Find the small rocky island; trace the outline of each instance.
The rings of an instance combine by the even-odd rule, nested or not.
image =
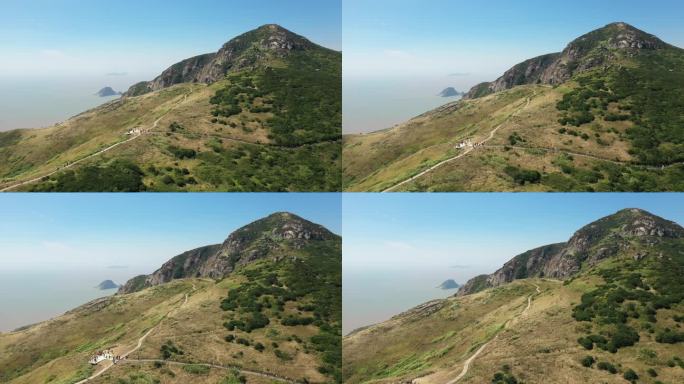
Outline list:
[[[97,286],[98,289],[103,290],[117,289],[121,286],[111,281],[113,280],[106,280],[102,282]]]
[[[111,88],[112,87],[107,86],[98,91],[96,95],[100,97],[107,97],[121,95],[121,92],[118,92]]]
[[[447,279],[449,280],[444,281],[438,288],[445,290],[448,290],[455,289],[459,288],[459,284],[457,283],[452,279]]]
[[[465,92],[461,92],[457,91],[454,87],[447,87],[439,93],[439,96],[444,97],[450,97],[463,96]]]

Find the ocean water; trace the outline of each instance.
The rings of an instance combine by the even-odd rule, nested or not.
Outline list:
[[[105,97],[100,97],[95,94],[105,86],[110,86],[116,91],[123,92],[138,79],[127,75],[121,76],[103,76],[72,78],[71,77],[21,78],[16,77],[8,78],[0,77],[0,131],[21,128],[37,128],[50,126],[92,108],[117,98],[119,96]]]
[[[343,133],[351,133],[370,132],[391,127],[397,124],[447,103],[458,100],[458,97],[442,97],[438,94],[444,89],[450,86],[454,87],[459,91],[467,91],[465,82],[457,77],[444,76],[442,77],[416,78],[345,78],[343,85]]]
[[[104,268],[94,270],[68,271],[0,271],[0,332],[7,332],[23,326],[47,320],[95,299],[116,293],[116,289],[108,290],[99,290],[96,285],[109,278],[120,285],[138,273],[125,269],[112,269]]]
[[[457,290],[445,290],[438,288],[441,283],[450,278],[454,279],[457,283],[462,284],[475,275],[474,271],[446,267],[440,268],[408,269],[390,269],[376,270],[343,268],[343,334],[347,334],[357,328],[381,322],[393,316],[430,300],[448,297],[455,294]]]

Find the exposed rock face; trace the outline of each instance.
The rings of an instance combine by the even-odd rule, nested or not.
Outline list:
[[[165,88],[175,84],[191,82],[212,83],[221,79],[229,72],[242,69],[255,67],[275,58],[283,58],[294,52],[315,49],[326,49],[313,43],[305,38],[275,24],[268,24],[234,38],[223,45],[218,52],[201,55],[181,61],[168,68],[159,76],[152,81],[137,83],[126,92],[126,96],[135,96]]]
[[[633,242],[647,246],[658,242],[663,238],[684,238],[684,228],[675,223],[661,218],[639,209],[626,209],[596,221],[578,230],[567,242],[548,245],[537,248],[516,256],[491,275],[481,275],[470,280],[459,290],[458,295],[464,295],[477,292],[487,288],[502,285],[517,279],[532,277],[546,277],[564,279],[573,276],[586,266],[591,266],[630,248]],[[637,251],[633,258],[640,259],[648,255],[642,251]]]
[[[236,268],[260,259],[269,258],[278,259],[284,257],[289,249],[299,249],[314,241],[332,240],[338,237],[324,227],[287,212],[276,213],[247,225],[231,233],[223,243],[202,247],[182,253],[163,264],[161,268],[149,275],[143,275],[133,278],[120,288],[119,293],[130,293],[149,287],[165,283],[174,279],[196,277],[220,279],[228,275]]]
[[[507,71],[496,81],[475,85],[463,98],[475,98],[524,84],[542,84],[555,85],[563,83],[576,74],[596,68],[611,66],[618,59],[622,57],[632,57],[645,50],[653,50],[672,47],[656,37],[639,30],[628,24],[621,22],[609,24],[604,27],[586,34],[574,40],[561,53],[553,53],[533,58],[516,65]]]

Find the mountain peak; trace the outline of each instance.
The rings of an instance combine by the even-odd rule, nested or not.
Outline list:
[[[586,54],[595,49],[629,51],[632,55],[641,50],[653,50],[667,47],[668,45],[655,36],[640,30],[631,25],[624,22],[613,22],[579,37],[571,42],[563,52],[568,53],[575,52],[569,56],[577,58],[582,54]]]
[[[145,81],[135,84],[126,92],[126,96],[136,96],[155,91],[180,83],[204,83],[209,84],[222,79],[230,72],[267,65],[273,61],[286,58],[295,52],[314,50],[326,50],[303,37],[277,24],[266,24],[228,40],[217,52],[199,55],[179,62],[168,68],[152,81]]]
[[[309,221],[289,212],[276,212],[233,231],[222,244],[209,245],[188,251],[174,257],[165,263],[156,271],[149,275],[140,275],[130,280],[120,289],[118,293],[131,293],[148,287],[165,283],[174,279],[190,277],[203,277],[215,279],[220,279],[225,277],[241,266],[263,259],[280,260],[295,250],[302,249],[315,242],[330,240],[335,240],[339,241],[339,237],[322,226]]]
[[[573,276],[585,268],[593,266],[609,258],[621,255],[628,255],[639,260],[652,253],[653,246],[673,239],[684,238],[684,229],[679,224],[662,218],[644,210],[636,208],[627,208],[592,222],[577,230],[567,242],[547,245],[530,250],[514,257],[491,275],[482,275],[469,280],[457,294],[465,295],[520,279],[531,277],[547,277],[563,279]]]
[[[516,64],[495,81],[478,84],[472,88],[463,98],[468,99],[476,98],[524,84],[540,84],[557,85],[567,81],[577,74],[598,68],[605,70],[617,64],[622,65],[623,60],[635,57],[645,52],[672,47],[655,36],[638,29],[631,25],[624,22],[614,22],[585,34],[571,41],[561,52],[542,55]]]

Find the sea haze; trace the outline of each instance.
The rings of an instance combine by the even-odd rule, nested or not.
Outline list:
[[[108,278],[121,285],[138,273],[125,268],[110,268],[104,267],[100,269],[72,271],[31,271],[27,270],[15,271],[0,271],[0,332],[7,332],[23,326],[47,320],[95,299],[116,293],[116,289],[108,290],[98,290],[97,285]]]
[[[406,78],[397,78],[361,77],[351,78],[345,77],[343,81],[343,132],[346,134],[376,131],[390,127],[442,105],[459,99],[459,97],[442,97],[438,94],[444,89],[451,86],[458,91],[467,91],[466,78],[461,76],[440,76],[436,77]]]
[[[433,267],[406,269],[389,269],[345,268],[343,272],[343,334],[347,334],[355,329],[384,321],[393,316],[430,300],[444,298],[456,293],[457,289],[445,290],[438,288],[441,283],[450,278],[455,280],[460,285],[478,273],[468,268],[446,266],[440,267]]]
[[[100,97],[95,94],[105,86],[111,86],[115,91],[123,92],[140,77],[121,73],[107,75],[75,78],[67,77],[24,78],[20,77],[0,77],[0,131],[22,128],[37,128],[50,126],[94,107],[115,99],[120,96]]]

